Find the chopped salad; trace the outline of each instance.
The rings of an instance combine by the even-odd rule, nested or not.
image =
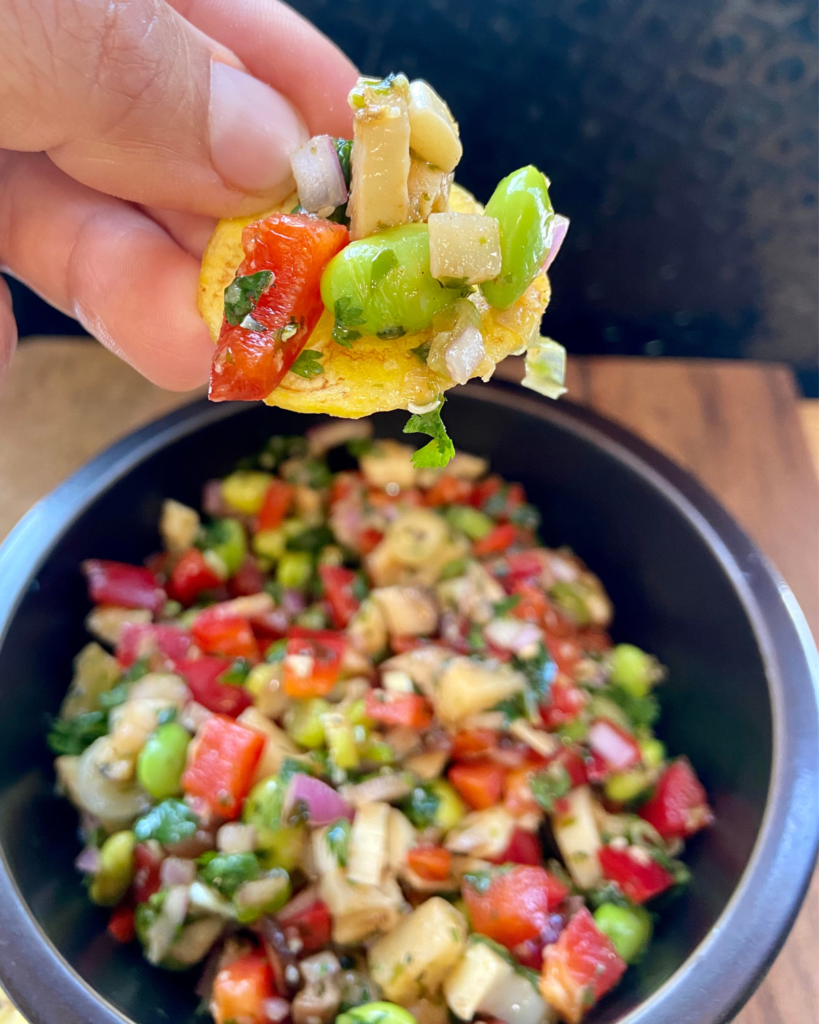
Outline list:
[[[539,323],[550,293],[546,273],[568,229],[568,219],[553,212],[547,179],[535,166],[522,167],[501,181],[485,207],[453,182],[462,151],[458,127],[448,107],[428,83],[398,74],[380,80],[361,77],[348,98],[353,111],[353,140],[316,136],[291,155],[297,193],[263,217],[221,221],[204,256],[199,305],[216,344],[209,389],[212,400],[263,400],[286,408],[353,418],[395,408],[407,408],[436,442],[423,456],[427,467],[443,467],[452,453],[440,415],[445,390],[475,377],[489,379],[501,358],[527,351],[526,385],[553,398],[564,390],[565,353],[560,345],[539,335]]]
[[[139,566],[90,558],[83,566],[92,605],[86,624],[94,639],[77,655],[71,686],[49,736],[60,787],[80,812],[83,848],[77,860],[93,902],[110,910],[109,933],[119,942],[139,941],[149,963],[175,971],[198,967],[198,986],[217,1024],[447,1024],[451,1018],[518,1024],[577,1023],[646,950],[656,913],[689,876],[680,858],[686,840],[712,821],[706,795],[688,759],[670,756],[653,731],[664,670],[649,653],[609,638],[612,607],[601,582],[568,548],[548,549],[538,539],[539,516],[520,484],[503,481],[479,458],[458,451],[444,470],[418,467],[410,446],[372,437],[369,421],[320,424],[304,438],[276,437],[224,479],[207,483],[199,510],[168,498],[158,523],[164,549]]]

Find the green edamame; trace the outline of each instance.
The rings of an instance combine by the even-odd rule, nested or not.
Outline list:
[[[314,698],[309,700],[295,702],[285,717],[285,725],[287,733],[297,744],[308,749],[316,749],[325,745],[325,735],[323,716],[332,708],[323,698]]]
[[[325,269],[321,282],[321,295],[326,309],[336,317],[333,338],[347,347],[363,334],[394,338],[429,327],[436,312],[454,302],[461,295],[458,289],[446,287],[431,276],[428,226],[419,223],[399,226],[351,243],[333,258]]]
[[[277,565],[276,580],[283,588],[301,590],[307,585],[312,574],[313,566],[312,559],[309,553],[302,551],[287,551],[281,557]]]
[[[303,854],[306,837],[305,829],[302,825],[290,826],[282,823],[282,811],[286,782],[278,776],[272,776],[259,782],[251,791],[244,805],[242,816],[243,822],[255,826],[257,837],[257,852],[264,868],[283,868],[289,872],[297,867]]]
[[[206,539],[206,549],[214,552],[224,564],[229,576],[236,572],[241,565],[247,553],[247,540],[244,528],[236,519],[228,518],[216,519],[208,529]]]
[[[646,697],[650,691],[656,675],[656,662],[651,656],[636,646],[629,644],[617,644],[611,653],[611,665],[610,682],[637,698]]]
[[[337,1016],[335,1024],[417,1024],[416,1019],[408,1010],[393,1003],[382,1001],[376,1001],[355,1007]]]
[[[187,748],[191,738],[189,733],[178,723],[170,722],[159,727],[150,735],[137,760],[137,778],[139,782],[148,793],[157,800],[164,800],[181,794],[181,777],[185,767]]]
[[[484,296],[494,308],[506,309],[516,301],[537,276],[549,249],[554,213],[549,196],[547,180],[538,169],[530,165],[512,173],[500,182],[485,208],[485,214],[498,220],[500,225],[502,264],[500,276],[479,286]]]
[[[488,535],[494,526],[494,521],[482,511],[469,506],[456,504],[448,508],[445,513],[445,517],[450,525],[463,533],[471,540],[479,540]]]
[[[89,891],[90,899],[98,905],[107,906],[116,905],[124,895],[132,881],[134,873],[134,852],[136,840],[132,830],[125,830],[113,834],[104,842],[100,850],[100,868],[93,878]]]
[[[652,917],[644,907],[625,907],[605,902],[593,914],[597,927],[610,938],[618,954],[628,963],[633,963],[642,953],[649,941],[652,933]]]

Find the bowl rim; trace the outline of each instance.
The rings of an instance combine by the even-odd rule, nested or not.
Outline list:
[[[765,665],[773,724],[772,770],[764,813],[748,865],[714,926],[683,963],[652,995],[619,1020],[622,1024],[719,1024],[732,1018],[756,988],[783,945],[807,891],[819,847],[819,657],[802,611],[781,576],[716,499],[689,473],[633,433],[590,410],[570,402],[552,403],[525,394],[516,385],[495,381],[488,385],[471,384],[459,389],[461,395],[538,417],[600,448],[663,495],[686,518],[721,565],[745,610]],[[90,503],[161,448],[247,409],[238,403],[214,404],[200,398],[125,436],[94,458],[32,507],[0,546],[0,613],[0,647],[20,603],[56,544]],[[0,948],[11,952],[0,959],[0,981],[31,1024],[109,1024],[132,1021],[92,988],[56,949],[26,904],[9,869],[4,850],[0,849]]]

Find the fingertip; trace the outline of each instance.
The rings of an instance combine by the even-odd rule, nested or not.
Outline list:
[[[14,317],[10,290],[4,279],[0,275],[0,382],[4,377],[16,349],[17,335],[16,321]]]

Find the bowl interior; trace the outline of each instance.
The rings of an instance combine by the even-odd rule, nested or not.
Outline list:
[[[447,422],[457,446],[489,458],[495,470],[523,484],[543,515],[543,538],[549,545],[568,544],[601,576],[616,606],[614,638],[632,641],[657,654],[670,670],[661,692],[663,714],[658,732],[672,754],[688,753],[705,783],[716,812],[717,825],[690,843],[686,858],[694,878],[688,891],[664,908],[649,954],[588,1018],[590,1022],[614,1021],[640,1003],[677,969],[716,922],[748,862],[764,810],[771,770],[772,718],[762,654],[741,601],[723,565],[670,496],[613,453],[592,443],[568,416],[552,415],[548,421],[507,404],[488,405],[470,388],[449,400]],[[0,650],[0,844],[20,893],[49,940],[75,971],[112,1005],[139,1024],[192,1023],[199,1002],[193,992],[195,976],[166,973],[144,964],[137,947],[119,947],[105,934],[106,914],[90,905],[72,863],[79,849],[75,814],[65,801],[54,797],[51,758],[44,742],[47,716],[56,712],[69,682],[72,657],[87,639],[82,622],[89,607],[78,565],[87,556],[139,561],[158,546],[157,522],[161,501],[166,495],[197,505],[204,480],[228,472],[237,458],[257,448],[270,434],[301,432],[306,418],[258,406],[246,408],[174,441],[139,464],[86,507],[51,550],[19,606]],[[377,416],[378,433],[399,438],[405,413]]]

